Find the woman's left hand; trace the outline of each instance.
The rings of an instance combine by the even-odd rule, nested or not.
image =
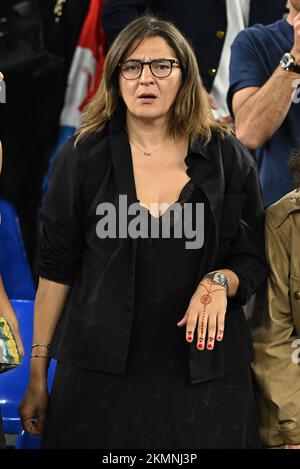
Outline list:
[[[221,341],[223,338],[225,323],[225,317],[227,306],[227,293],[225,288],[216,284],[205,277],[200,283],[191,299],[187,310],[183,318],[177,323],[178,327],[182,327],[186,324],[186,340],[191,343],[197,333],[197,349],[202,350],[206,347],[209,351],[214,349],[215,340]]]

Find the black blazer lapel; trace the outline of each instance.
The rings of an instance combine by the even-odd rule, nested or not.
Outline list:
[[[111,156],[117,184],[118,188],[118,194],[127,195],[128,206],[137,201],[137,197],[134,176],[130,145],[129,142],[128,137],[125,131],[125,110],[123,105],[120,105],[116,111],[110,123],[110,133],[109,137],[111,150]]]

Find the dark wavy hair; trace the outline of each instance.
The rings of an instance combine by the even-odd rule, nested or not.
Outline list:
[[[289,160],[289,166],[292,171],[294,178],[297,190],[298,191],[300,191],[300,149],[296,150],[294,150],[291,154]]]

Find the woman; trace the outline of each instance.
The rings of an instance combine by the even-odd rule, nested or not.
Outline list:
[[[24,354],[24,350],[22,342],[20,335],[17,318],[12,308],[8,298],[5,291],[2,280],[0,275],[0,316],[4,317],[9,323],[15,336],[19,351],[22,358]],[[5,441],[2,426],[1,408],[0,410],[0,449],[5,449]],[[2,146],[0,141],[0,174],[2,167]],[[3,76],[0,72],[0,80],[4,79]]]
[[[267,288],[259,293],[255,306],[255,314],[253,320],[253,330],[255,357],[253,368],[258,385],[258,400],[261,434],[263,442],[266,446],[290,449],[300,449],[300,355],[300,249],[299,245],[300,227],[300,151],[291,157],[290,166],[295,176],[298,189],[288,194],[268,209],[266,213],[266,253],[270,267]]]
[[[108,53],[99,90],[87,110],[85,119],[75,139],[69,141],[61,150],[45,203],[43,235],[39,267],[40,278],[35,309],[34,351],[29,385],[20,408],[24,428],[34,434],[43,433],[43,448],[187,448],[258,447],[260,443],[249,370],[252,353],[250,334],[241,307],[266,276],[263,246],[263,210],[254,162],[250,155],[235,139],[228,128],[212,120],[206,94],[199,77],[195,56],[186,40],[172,24],[146,16],[133,22],[121,32]],[[47,359],[49,355],[59,360],[49,402],[46,381]]]

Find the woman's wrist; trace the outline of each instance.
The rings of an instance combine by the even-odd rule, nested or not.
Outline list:
[[[228,294],[230,285],[228,277],[222,272],[220,271],[215,271],[210,273],[209,273],[204,276],[202,281],[206,279],[207,279],[210,284],[215,285],[221,288],[223,288],[226,293],[227,296]]]
[[[45,357],[43,356],[48,357],[48,352],[50,345],[50,343],[34,343],[31,348],[31,355],[35,355]]]
[[[39,341],[32,344],[30,357],[31,365],[31,377],[35,380],[42,380],[47,378],[47,372],[49,365],[50,361],[50,357],[48,355],[48,351],[50,344],[45,341]]]
[[[212,281],[211,278],[211,274],[215,274],[216,273],[221,275],[219,276],[223,276],[227,279],[228,285],[228,289],[227,289],[224,284],[224,289],[227,290],[227,295],[228,297],[232,297],[236,296],[238,290],[239,284],[239,279],[237,275],[232,270],[228,269],[224,268],[226,269],[218,269],[211,272],[205,275],[202,281],[208,277],[208,281]],[[216,283],[217,286],[218,284],[221,288],[222,287],[221,283]]]
[[[49,364],[50,359],[31,358],[30,371],[30,381],[36,383],[47,383],[47,375]]]

